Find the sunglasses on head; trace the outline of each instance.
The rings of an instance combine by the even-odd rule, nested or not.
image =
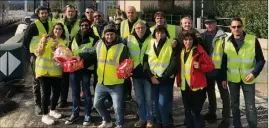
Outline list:
[[[230,26],[234,29],[237,28],[241,28],[243,26],[239,25],[237,26]]]

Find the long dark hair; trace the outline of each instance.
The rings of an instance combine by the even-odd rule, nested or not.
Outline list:
[[[196,35],[195,30],[194,32],[191,28],[191,30],[186,30],[181,32],[179,36],[181,48],[185,48],[183,41],[185,39],[188,37],[191,37],[193,40],[192,48],[193,46],[197,46],[199,43],[197,38]]]
[[[64,40],[66,39],[64,25],[62,23],[58,22],[53,26],[52,31],[52,33],[47,36],[50,37],[55,37],[53,30],[54,30],[57,25],[60,25],[62,27],[62,31],[63,31],[60,37],[61,38]]]

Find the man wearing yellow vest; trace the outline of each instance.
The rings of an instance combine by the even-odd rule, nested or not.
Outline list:
[[[204,119],[210,122],[216,122],[217,120],[216,111],[217,107],[215,89],[215,83],[217,83],[220,94],[222,101],[223,106],[222,113],[222,120],[218,127],[219,128],[228,128],[230,124],[230,101],[229,92],[226,85],[223,87],[221,83],[222,80],[220,79],[219,74],[221,69],[223,50],[223,44],[227,35],[222,29],[216,26],[217,24],[216,18],[212,16],[208,16],[205,20],[204,22],[205,22],[206,31],[202,33],[203,42],[203,46],[208,55],[209,55],[214,63],[215,66],[213,71],[212,72],[208,72],[206,73],[207,83],[207,91],[209,104],[208,111],[204,116]]]
[[[97,68],[98,82],[96,86],[94,100],[94,106],[102,118],[102,124],[97,127],[102,128],[112,127],[112,122],[104,105],[104,101],[108,95],[112,97],[114,112],[115,110],[115,116],[116,120],[117,128],[122,128],[124,122],[123,87],[124,79],[117,78],[116,69],[121,62],[129,57],[128,48],[120,41],[122,41],[116,34],[116,29],[114,24],[108,24],[104,30],[105,37],[99,40],[94,47],[89,53],[85,53],[79,54],[80,58],[89,63],[97,59]]]
[[[37,8],[37,11],[38,19],[31,23],[31,24],[27,29],[24,36],[23,45],[24,48],[30,51],[31,59],[30,58],[31,63],[31,67],[33,72],[34,77],[33,90],[34,97],[35,103],[35,113],[37,114],[41,114],[41,100],[40,85],[35,76],[35,63],[36,57],[34,54],[35,49],[43,34],[50,34],[52,31],[52,24],[49,20],[48,22],[48,11],[46,7],[41,6]]]
[[[69,119],[64,123],[67,124],[71,124],[79,118],[79,116],[80,96],[79,96],[81,89],[80,90],[81,85],[80,82],[82,81],[83,90],[81,90],[85,92],[84,98],[85,106],[85,112],[83,125],[86,126],[90,124],[91,122],[91,116],[90,118],[91,112],[92,104],[90,86],[90,82],[91,76],[94,72],[94,65],[91,66],[74,72],[70,72],[70,83],[72,90],[72,114]],[[96,42],[99,38],[95,36],[94,35],[92,30],[90,27],[90,22],[86,19],[82,19],[80,23],[80,30],[73,40],[71,44],[71,48],[73,55],[78,56],[79,53],[87,52],[94,46]]]
[[[243,31],[243,24],[241,18],[232,18],[230,28],[233,35],[226,37],[225,42],[223,58],[223,69],[222,74],[226,74],[224,75],[227,76],[227,81],[222,82],[223,86],[226,86],[228,81],[229,88],[230,92],[232,113],[233,117],[233,124],[235,128],[241,128],[242,126],[240,119],[240,111],[239,107],[240,103],[239,101],[240,91],[241,86],[243,91],[246,107],[246,115],[249,127],[250,128],[257,128],[257,112],[255,104],[255,85],[256,79],[259,74],[262,70],[264,66],[265,62],[261,47],[257,38],[253,35],[248,34]]]
[[[148,28],[149,26],[146,22],[146,21],[140,19],[137,15],[137,14],[136,10],[134,6],[128,6],[127,9],[127,19],[126,19],[121,22],[120,35],[123,38],[125,38],[133,32],[136,24],[140,21],[144,22]]]
[[[94,32],[94,34],[100,38],[100,39],[104,37],[104,28],[107,24],[107,22],[103,19],[104,17],[103,13],[99,11],[95,11],[93,15],[94,19],[94,24],[93,22],[92,28]]]
[[[60,23],[64,24],[65,34],[66,37],[69,41],[67,45],[70,49],[71,47],[71,42],[75,36],[78,32],[80,27],[79,23],[80,21],[81,20],[77,19],[77,14],[74,6],[70,5],[67,5],[65,8],[65,17],[61,20],[57,22],[62,22]],[[69,88],[69,73],[63,73],[63,80],[61,89],[61,93],[59,106],[60,108],[65,107],[66,107],[67,103],[67,99]]]

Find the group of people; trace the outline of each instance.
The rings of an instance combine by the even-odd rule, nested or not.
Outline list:
[[[101,117],[103,122],[97,128],[106,128],[114,126],[104,103],[107,100],[113,104],[116,128],[122,128],[124,123],[125,100],[131,97],[132,85],[134,90],[139,120],[135,123],[133,127],[162,128],[170,128],[173,121],[173,90],[175,81],[181,92],[185,115],[185,123],[188,128],[201,128],[205,127],[204,119],[210,122],[217,122],[216,107],[215,83],[217,83],[223,103],[222,118],[219,128],[228,128],[230,124],[230,107],[232,111],[234,128],[241,128],[239,104],[240,86],[243,90],[246,105],[247,119],[250,128],[257,128],[257,114],[255,104],[255,82],[265,63],[260,44],[255,36],[243,32],[243,24],[241,18],[232,18],[230,28],[232,34],[228,34],[216,26],[216,18],[209,16],[205,21],[206,32],[200,33],[192,26],[192,21],[190,17],[183,17],[179,26],[167,24],[164,12],[156,12],[154,16],[155,24],[151,27],[143,20],[138,17],[135,7],[129,6],[126,10],[127,18],[119,8],[113,22],[105,22],[103,13],[89,8],[85,9],[84,17],[80,19],[77,14],[74,6],[67,5],[64,10],[64,18],[48,18],[48,9],[44,7],[39,7],[36,12],[39,17],[26,30],[23,43],[24,48],[30,51],[30,59],[34,77],[33,91],[35,102],[35,114],[42,114],[42,122],[48,125],[54,124],[56,119],[62,118],[62,114],[56,110],[57,104],[59,108],[67,107],[67,97],[70,84],[72,92],[72,114],[65,124],[71,124],[79,119],[80,103],[80,92],[84,93],[85,111],[83,125],[90,125],[92,108],[95,108]],[[60,46],[68,47],[72,52],[75,59],[84,61],[84,68],[70,73],[63,72],[62,68],[53,58],[53,51]],[[134,63],[134,69],[130,77],[122,79],[117,77],[116,70],[119,64],[130,57]],[[201,115],[201,111],[206,98],[208,94],[209,106],[208,111],[205,115]],[[90,86],[92,76],[94,79],[93,85],[94,91],[94,97],[92,102]]]

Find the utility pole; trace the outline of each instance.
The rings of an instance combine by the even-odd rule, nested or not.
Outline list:
[[[195,24],[195,0],[193,0],[193,24],[192,25],[194,29],[196,25]]]
[[[203,16],[204,6],[204,2],[203,4],[204,0],[202,0],[201,3],[201,27],[203,30],[203,20],[204,14]]]

